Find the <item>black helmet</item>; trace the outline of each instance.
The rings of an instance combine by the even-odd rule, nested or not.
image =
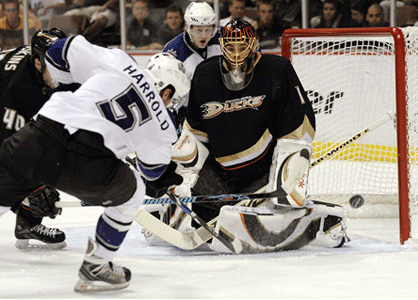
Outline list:
[[[33,36],[31,40],[31,61],[34,62],[35,58],[38,58],[43,68],[45,67],[45,54],[48,49],[57,41],[68,36],[62,31],[58,28],[53,28],[49,30],[42,29],[37,31]]]

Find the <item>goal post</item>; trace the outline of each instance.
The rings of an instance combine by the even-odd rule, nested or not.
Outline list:
[[[317,125],[312,156],[313,161],[357,132],[375,122],[390,110],[396,112],[396,122],[390,121],[352,143],[319,165],[312,168],[309,177],[308,193],[315,199],[346,204],[351,196],[358,194],[362,195],[369,207],[364,209],[365,217],[372,216],[384,205],[397,207],[400,227],[400,240],[403,245],[409,238],[418,239],[418,235],[415,222],[418,214],[417,152],[418,146],[418,56],[418,28],[406,28],[388,27],[384,28],[289,29],[285,31],[282,37],[282,55],[291,61],[314,107]],[[361,209],[351,214],[361,213]]]

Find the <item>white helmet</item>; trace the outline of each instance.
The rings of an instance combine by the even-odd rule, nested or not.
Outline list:
[[[152,56],[148,62],[145,70],[154,82],[155,87],[158,92],[168,87],[174,91],[171,95],[171,103],[166,107],[177,110],[182,106],[185,101],[190,88],[190,84],[186,74],[186,70],[182,62],[178,60],[172,55],[168,53],[159,53]]]
[[[204,2],[191,2],[187,7],[184,15],[184,19],[186,24],[186,30],[190,35],[190,29],[192,25],[203,26],[207,26],[212,25],[216,28],[217,20],[217,16],[212,7],[208,3]],[[212,36],[214,36],[217,30],[213,30]]]

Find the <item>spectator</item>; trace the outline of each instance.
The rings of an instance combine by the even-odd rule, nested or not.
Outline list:
[[[181,7],[177,5],[173,4],[168,6],[166,10],[166,19],[163,25],[159,31],[157,35],[157,42],[162,45],[164,45],[178,35],[184,31],[184,24],[185,26],[184,20],[183,11]]]
[[[349,4],[347,0],[343,2],[338,0],[323,0],[322,5],[320,16],[316,16],[311,19],[311,28],[336,28],[355,27],[356,25],[351,16],[351,10]]]
[[[64,0],[31,0],[30,2],[30,6],[31,8],[35,13],[38,18],[41,22],[43,28],[47,28],[49,24],[49,21],[54,13],[54,8],[57,7],[63,7],[66,5]]]
[[[382,7],[378,4],[372,4],[368,9],[366,17],[367,27],[389,27],[390,23],[389,22],[384,20],[384,16]]]
[[[290,28],[301,28],[301,1],[299,0],[279,0],[278,3],[277,13],[285,28],[285,29]]]
[[[24,44],[23,39],[23,15],[19,14],[19,4],[18,0],[2,0],[2,10],[5,16],[0,19],[0,42],[1,50],[6,50],[15,48]],[[33,19],[29,18],[29,34],[32,36],[35,32],[37,28],[35,23]]]
[[[259,0],[257,3],[257,10],[258,16],[257,20],[252,23],[259,37],[259,41],[260,49],[272,49],[280,47],[280,41],[284,28],[280,20],[276,14],[276,6],[274,0]]]
[[[88,20],[89,25],[81,31],[82,33],[88,41],[92,41],[101,35],[104,29],[112,26],[117,23],[118,13],[118,0],[73,0],[73,4],[76,8],[70,10],[64,13],[64,16],[71,16],[78,15],[85,16]]]
[[[28,10],[28,17],[35,23],[35,27],[37,30],[42,29],[42,22],[38,19],[36,15],[32,10]],[[21,1],[17,1],[20,3],[19,6],[19,15],[22,16],[23,16],[23,6],[21,3]],[[0,3],[0,18],[4,17],[6,16],[2,8],[2,6]]]
[[[132,5],[132,16],[128,17],[127,22],[127,45],[129,49],[148,50],[159,50],[164,49],[162,45],[156,42],[156,38],[158,30],[158,26],[150,17],[150,0],[133,0]]]
[[[245,16],[246,11],[245,6],[246,0],[229,0],[229,4],[228,7],[230,15],[229,17],[221,19],[218,24],[222,27],[227,23],[237,18],[243,19],[244,20],[250,23],[251,23],[255,20],[250,19],[250,18]]]
[[[366,18],[367,11],[369,4],[370,3],[366,0],[360,0],[351,5],[351,12],[352,18],[355,23],[357,26],[355,27],[365,27],[366,25],[366,21],[365,16]]]
[[[379,3],[379,4],[382,8],[383,9],[383,13],[386,18],[387,19],[389,15],[390,10],[391,2],[390,0],[384,0]],[[410,4],[412,2],[409,0],[403,0],[401,1],[395,1],[396,5],[396,7],[403,7],[406,5]],[[416,1],[415,2],[416,4]]]

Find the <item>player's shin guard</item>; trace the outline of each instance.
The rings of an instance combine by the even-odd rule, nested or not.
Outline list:
[[[341,247],[348,239],[346,233],[346,219],[344,209],[340,206],[331,206],[323,204],[311,204],[307,207],[303,208],[280,207],[272,208],[263,207],[258,208],[227,206],[222,207],[216,227],[217,233],[227,236],[231,239],[239,238],[243,246],[243,253],[258,253],[273,252],[298,249],[314,241],[314,245],[325,247]],[[215,251],[226,252],[228,251],[225,246],[214,239],[210,247]]]
[[[310,158],[312,151],[312,144],[301,140],[283,139],[278,141],[274,151],[272,164],[270,169],[268,186],[266,188],[266,192],[272,192],[286,186],[286,191],[288,194],[285,199],[272,198],[272,202],[277,205],[285,203],[295,207],[303,207],[305,204]],[[309,154],[309,158],[301,158],[300,153],[302,149],[308,150]]]

